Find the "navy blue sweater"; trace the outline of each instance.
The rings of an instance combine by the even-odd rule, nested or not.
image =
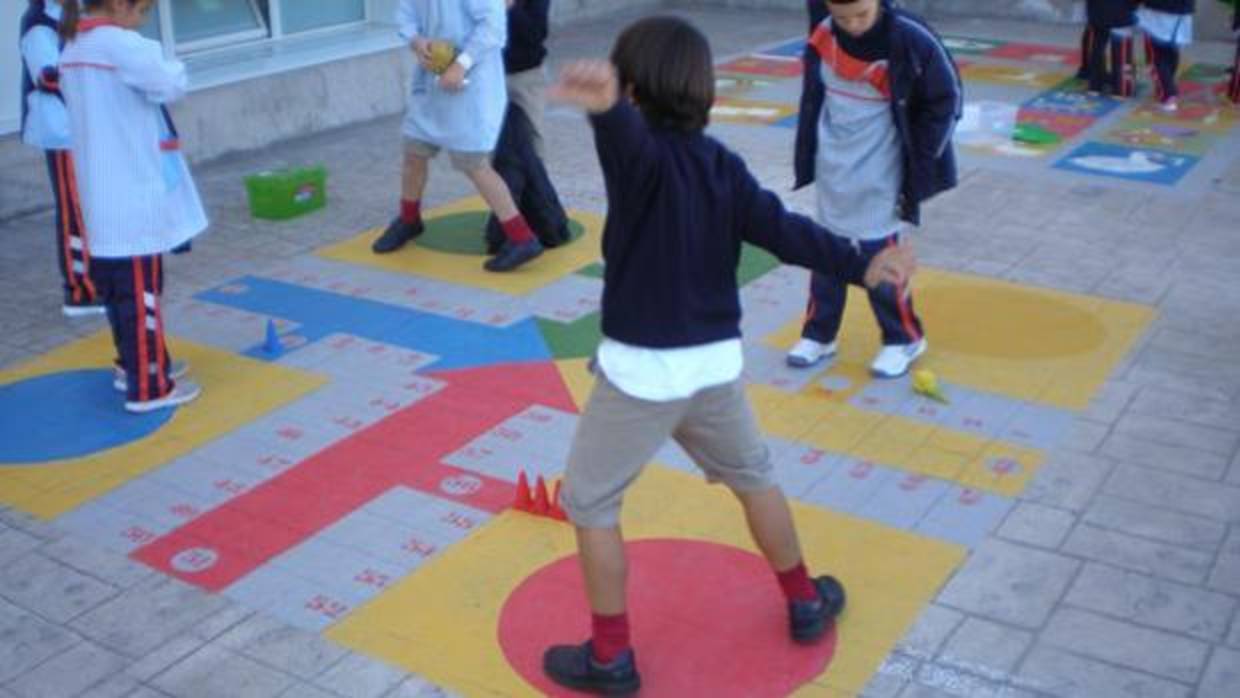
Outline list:
[[[1143,4],[1148,8],[1165,12],[1177,14],[1192,14],[1195,9],[1195,0],[1142,0]]]
[[[507,27],[508,41],[503,53],[506,72],[510,74],[533,69],[542,65],[547,53],[545,44],[548,34],[549,12],[550,0],[516,0],[507,13]]]
[[[623,343],[650,348],[678,348],[739,337],[741,310],[736,276],[743,240],[762,247],[783,261],[860,284],[866,264],[849,242],[835,237],[809,219],[787,211],[778,197],[761,188],[740,158],[702,131],[686,132],[651,127],[635,107],[622,98],[614,108],[590,118],[609,200],[602,242],[605,266],[602,305],[602,334]]]
[[[1136,0],[1087,0],[1086,4],[1087,18],[1089,24],[1095,27],[1107,29],[1133,26],[1136,22]]]

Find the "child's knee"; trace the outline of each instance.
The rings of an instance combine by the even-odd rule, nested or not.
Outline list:
[[[486,174],[491,169],[491,152],[470,152],[452,151],[449,156],[453,167],[473,179]]]

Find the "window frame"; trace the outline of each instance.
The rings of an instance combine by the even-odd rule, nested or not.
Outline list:
[[[183,56],[239,47],[274,42],[291,37],[302,38],[367,25],[375,20],[375,0],[364,0],[362,5],[363,15],[360,20],[314,28],[292,33],[285,32],[282,0],[246,0],[262,27],[254,29],[181,42],[177,40],[172,0],[156,0],[155,5],[158,11],[159,40],[167,56]]]

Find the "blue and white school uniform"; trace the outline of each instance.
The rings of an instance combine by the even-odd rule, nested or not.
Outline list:
[[[22,140],[26,144],[44,151],[51,185],[55,200],[56,257],[61,274],[66,308],[90,306],[96,304],[96,290],[91,279],[91,254],[77,199],[73,163],[70,151],[70,132],[66,107],[59,86],[58,66],[61,46],[58,34],[62,8],[55,0],[31,1],[21,19],[20,50],[23,65],[22,88]]]
[[[467,70],[467,85],[459,92],[444,91],[438,84],[438,76],[415,64],[413,73],[411,95],[403,126],[404,135],[408,138],[455,152],[470,153],[490,153],[498,141],[508,100],[502,51],[507,39],[507,20],[505,0],[401,0],[397,10],[397,22],[400,35],[408,42],[418,37],[451,41],[459,49],[457,61]]]
[[[161,46],[135,32],[92,17],[81,21],[79,36],[65,47],[61,59],[62,88],[66,96],[83,213],[94,247],[97,285],[101,291],[126,373],[130,402],[161,398],[173,389],[159,298],[162,288],[162,254],[184,244],[207,227],[207,219],[164,104],[184,96],[188,81],[182,63],[164,59]]]

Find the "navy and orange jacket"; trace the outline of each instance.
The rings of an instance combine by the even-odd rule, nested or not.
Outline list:
[[[955,64],[938,36],[917,16],[893,6],[890,0],[882,0],[882,11],[891,13],[888,68],[893,118],[901,140],[904,164],[900,206],[900,218],[916,225],[920,220],[920,204],[936,194],[954,187],[957,182],[957,166],[951,138],[963,109],[963,87]],[[802,57],[804,71],[794,158],[795,178],[794,189],[814,182],[818,142],[818,123],[825,96],[825,87],[820,72],[821,61],[812,35]],[[821,24],[828,14],[824,0],[807,0],[812,32],[830,31]]]

